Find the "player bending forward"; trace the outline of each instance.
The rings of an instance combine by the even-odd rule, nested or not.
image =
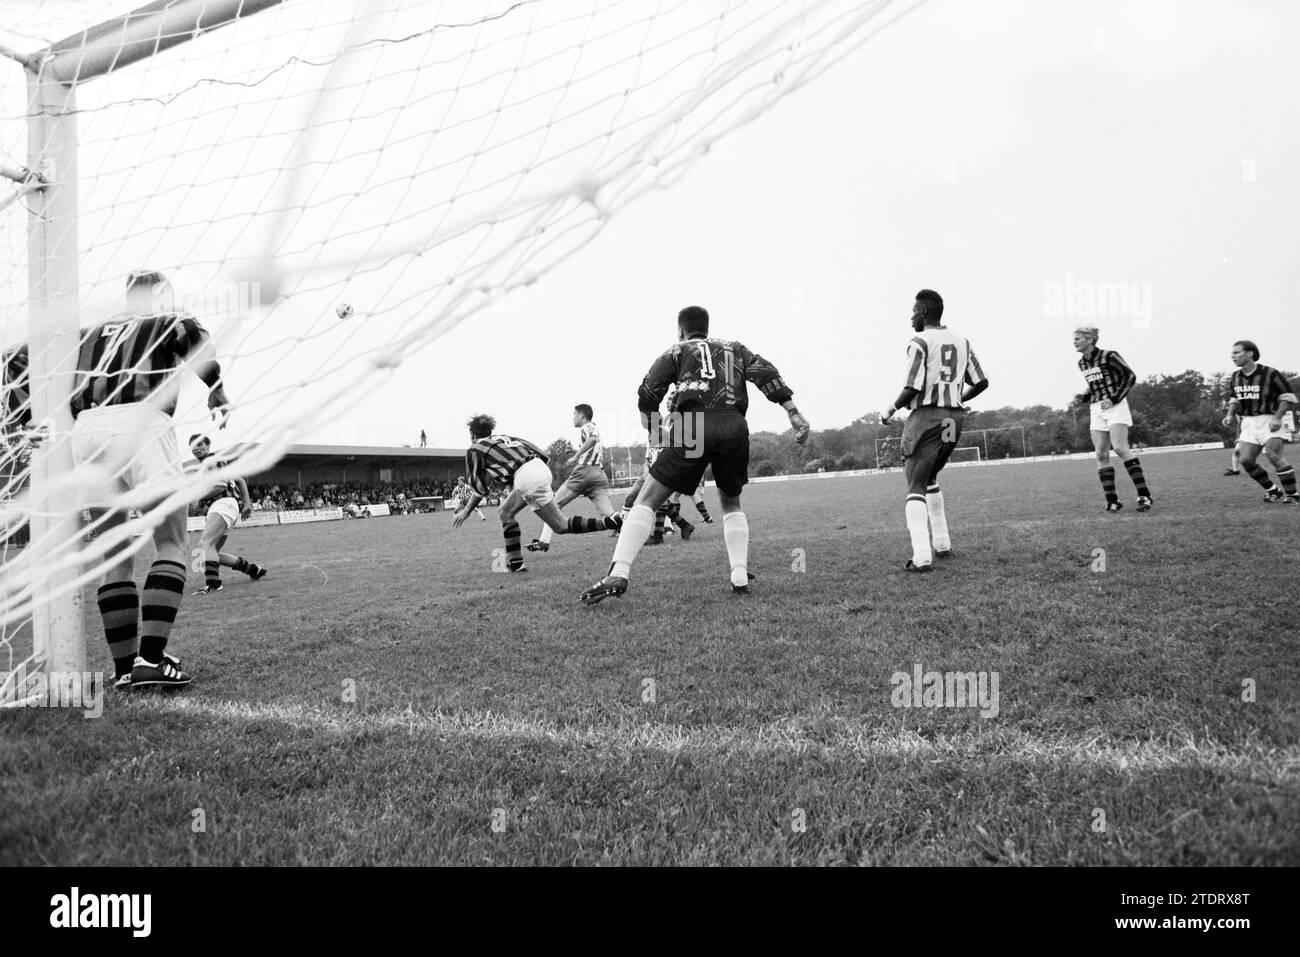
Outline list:
[[[152,508],[173,491],[183,469],[172,420],[180,389],[179,372],[184,366],[193,370],[209,389],[208,404],[223,429],[228,417],[228,404],[208,335],[194,318],[171,310],[171,288],[161,273],[147,272],[128,276],[127,313],[82,332],[71,403],[74,422],[71,433],[72,453],[76,467],[97,466],[111,476],[103,499],[87,503],[100,516],[100,536],[125,522],[129,507]],[[132,556],[118,557],[128,544],[124,540],[108,553],[98,603],[106,638],[116,666],[116,689],[179,688],[192,681],[175,657],[164,651],[184,593],[187,505],[181,504],[168,513],[152,532],[157,552],[140,592],[133,578]]]
[[[473,443],[466,452],[466,465],[472,494],[455,515],[452,526],[460,527],[494,484],[508,486],[511,491],[500,504],[499,513],[505,539],[508,571],[512,573],[526,572],[520,541],[520,527],[515,518],[525,505],[531,506],[539,517],[558,534],[579,534],[619,528],[619,520],[611,515],[599,520],[574,516],[566,520],[555,504],[547,456],[535,445],[522,439],[495,433],[496,421],[491,415],[477,415],[467,422]]]
[[[676,407],[671,419],[670,442],[656,457],[635,504],[624,521],[608,574],[581,594],[580,601],[589,605],[626,593],[631,567],[654,526],[654,512],[673,492],[692,493],[711,463],[723,514],[724,538],[731,568],[732,591],[748,593],[750,576],[747,567],[749,527],[739,499],[748,476],[749,431],[745,416],[748,406],[747,382],[754,383],[768,400],[785,407],[798,443],[806,442],[810,427],[793,402],[792,393],[774,366],[739,342],[709,338],[709,315],[703,307],[689,306],[678,314],[678,342],[656,359],[639,388],[638,403],[643,425],[653,436],[651,416],[656,415],[670,386],[677,385]]]
[[[968,340],[940,325],[944,306],[939,293],[923,289],[917,295],[910,323],[917,334],[907,346],[909,369],[905,386],[892,407],[880,416],[885,425],[901,407],[912,410],[905,424],[901,446],[908,489],[905,513],[914,556],[905,563],[906,571],[922,573],[932,571],[934,555],[944,559],[952,554],[944,501],[937,479],[960,438],[967,403],[989,386]]]
[[[458,476],[456,485],[452,492],[452,498],[462,507],[467,503],[473,493],[466,481],[464,476]],[[486,517],[480,508],[476,506],[472,509],[481,519],[485,521]]]
[[[1096,326],[1082,326],[1074,331],[1074,348],[1082,355],[1077,365],[1084,375],[1088,390],[1078,400],[1090,399],[1090,429],[1098,463],[1098,473],[1106,500],[1106,512],[1118,512],[1123,506],[1115,491],[1115,469],[1108,463],[1111,448],[1123,463],[1137,491],[1137,511],[1144,512],[1151,508],[1153,500],[1138,459],[1129,449],[1128,432],[1133,420],[1126,397],[1136,382],[1135,374],[1118,353],[1097,348],[1099,332]]]
[[[202,557],[206,585],[194,594],[212,594],[222,589],[220,569],[223,565],[248,575],[251,580],[257,581],[266,576],[268,570],[241,557],[222,552],[230,531],[242,519],[247,519],[252,512],[252,506],[246,482],[241,476],[221,481],[206,498],[214,498],[207,509],[205,526],[194,553],[195,558]],[[211,442],[205,435],[191,435],[189,441],[191,452],[201,464],[212,457]]]
[[[555,507],[562,509],[576,498],[584,496],[590,500],[602,518],[611,516],[615,513],[608,494],[608,480],[603,468],[603,449],[598,429],[592,421],[594,413],[590,404],[580,404],[574,407],[573,426],[580,429],[580,446],[568,463],[573,466],[571,473],[556,494]],[[554,533],[550,525],[544,525],[539,539],[535,539],[526,546],[529,551],[547,552]]]
[[[1297,406],[1297,398],[1286,378],[1277,370],[1258,363],[1260,352],[1253,341],[1242,340],[1234,343],[1231,358],[1237,368],[1231,379],[1232,396],[1223,425],[1230,428],[1236,416],[1240,415],[1240,432],[1237,445],[1241,466],[1266,492],[1265,502],[1297,503],[1297,489],[1294,469],[1282,454],[1283,446],[1294,437],[1292,410]],[[1269,479],[1266,470],[1256,463],[1261,449],[1273,465],[1280,488]]]

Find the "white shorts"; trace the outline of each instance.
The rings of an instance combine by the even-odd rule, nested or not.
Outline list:
[[[156,492],[159,498],[167,494],[170,481],[183,474],[181,459],[172,420],[155,406],[145,403],[128,403],[93,408],[82,411],[75,421],[71,433],[71,450],[76,467],[97,466],[111,473],[110,483],[103,494],[94,494],[83,504],[89,506],[115,504],[118,495],[127,492]]]
[[[235,498],[227,496],[216,500],[208,509],[207,516],[218,515],[225,519],[228,529],[233,528],[238,522],[241,516],[241,511],[239,503]]]
[[[1131,426],[1133,422],[1127,399],[1123,399],[1106,410],[1101,409],[1101,403],[1092,403],[1090,407],[1091,415],[1090,430],[1108,432],[1111,426],[1119,424]]]
[[[548,466],[539,459],[534,458],[520,466],[514,474],[512,486],[523,498],[528,505],[534,508],[542,507],[554,500],[554,493],[551,487],[552,475]]]
[[[1238,441],[1263,447],[1271,439],[1280,438],[1284,442],[1292,441],[1294,434],[1293,413],[1288,413],[1282,416],[1282,428],[1275,432],[1270,431],[1270,415],[1241,416],[1240,421],[1240,429]]]

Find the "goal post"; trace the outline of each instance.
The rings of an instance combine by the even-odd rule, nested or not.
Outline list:
[[[70,401],[81,327],[79,260],[77,86],[277,4],[284,0],[160,0],[130,13],[99,24],[18,59],[26,71],[28,92],[27,171],[33,181],[28,200],[28,368],[32,422],[43,438],[32,443],[28,480],[30,501],[29,540],[25,562],[41,566],[45,572],[31,582],[32,665],[52,673],[81,674],[86,671],[85,607],[89,589],[77,582],[83,570],[75,555],[80,547],[80,509],[65,478],[73,474]]]
[[[366,0],[340,5],[307,0],[157,0],[135,9],[118,0],[82,5],[11,0],[0,15],[0,110],[28,121],[0,126],[0,353],[5,358],[2,430],[8,438],[0,489],[0,672],[19,658],[60,672],[89,670],[84,620],[96,620],[92,588],[108,564],[144,549],[150,531],[217,481],[270,470],[293,442],[309,441],[371,399],[392,372],[450,330],[579,255],[631,202],[674,185],[718,143],[826,73],[925,0],[731,0],[726,5],[595,0],[580,5],[499,0]],[[124,279],[142,270],[164,273],[179,289],[175,312],[191,314],[207,329],[230,398],[232,427],[221,436],[238,455],[215,469],[166,479],[154,503],[107,533],[99,517],[84,529],[80,511],[110,480],[73,469],[70,401],[81,332],[123,312]],[[189,379],[179,386],[173,426],[179,439],[212,426],[203,397]],[[124,495],[111,501],[117,516],[140,504]]]
[[[38,174],[40,187],[30,194],[29,210],[28,368],[32,421],[46,436],[34,444],[30,460],[29,493],[31,497],[29,561],[50,570],[33,584],[32,619],[33,660],[53,672],[82,673],[86,665],[81,592],[69,585],[78,570],[65,562],[68,550],[77,548],[78,516],[74,501],[56,491],[58,478],[72,475],[70,398],[79,338],[78,199],[76,104],[75,88],[38,69],[36,73],[29,72],[28,169]]]

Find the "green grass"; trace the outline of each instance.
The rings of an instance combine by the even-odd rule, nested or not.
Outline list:
[[[101,864],[761,863],[974,864],[1300,864],[1300,707],[1291,570],[1300,511],[1263,504],[1253,483],[1221,477],[1225,454],[1147,455],[1157,510],[1138,516],[1126,475],[1118,477],[1129,511],[1105,516],[1093,468],[1085,462],[951,469],[944,482],[957,557],[929,577],[906,576],[901,475],[751,485],[746,494],[755,594],[730,595],[720,523],[701,527],[693,541],[644,550],[627,597],[584,609],[576,594],[606,569],[613,543],[604,534],[562,539],[522,577],[490,573],[500,534],[495,515],[453,531],[449,514],[235,531],[232,549],[273,569],[260,584],[232,574],[219,596],[186,599],[172,645],[197,677],[184,694],[110,700],[101,720],[37,709],[0,713],[0,863]],[[890,676],[918,663],[927,669],[998,672],[1001,711],[992,719],[970,709],[895,709]],[[1254,679],[1257,701],[1242,702],[1242,680]],[[806,572],[792,572],[793,549],[805,551]],[[1096,548],[1105,549],[1106,572],[1092,571]],[[643,701],[646,678],[655,681],[655,701]],[[203,809],[206,831],[194,832],[195,809]],[[109,667],[98,639],[91,661]]]

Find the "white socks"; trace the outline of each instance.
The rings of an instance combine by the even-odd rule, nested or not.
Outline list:
[[[928,511],[926,497],[918,494],[909,494],[906,504],[905,511],[908,530],[911,538],[913,553],[912,561],[916,566],[930,565],[933,559],[930,536]]]
[[[951,545],[944,506],[943,494],[936,484],[927,488],[926,503],[930,525],[933,548],[938,551],[947,551],[951,549]]]
[[[550,544],[553,538],[554,532],[550,525],[549,525],[544,522],[539,539],[542,543]]]
[[[636,505],[628,513],[624,520],[614,551],[612,568],[610,574],[617,577],[629,578],[631,566],[640,550],[652,532],[654,524],[654,512],[650,507],[643,505]]]
[[[747,566],[747,559],[749,536],[749,528],[746,515],[743,511],[726,512],[722,516],[724,539],[731,566],[731,581],[733,585],[748,585]]]

